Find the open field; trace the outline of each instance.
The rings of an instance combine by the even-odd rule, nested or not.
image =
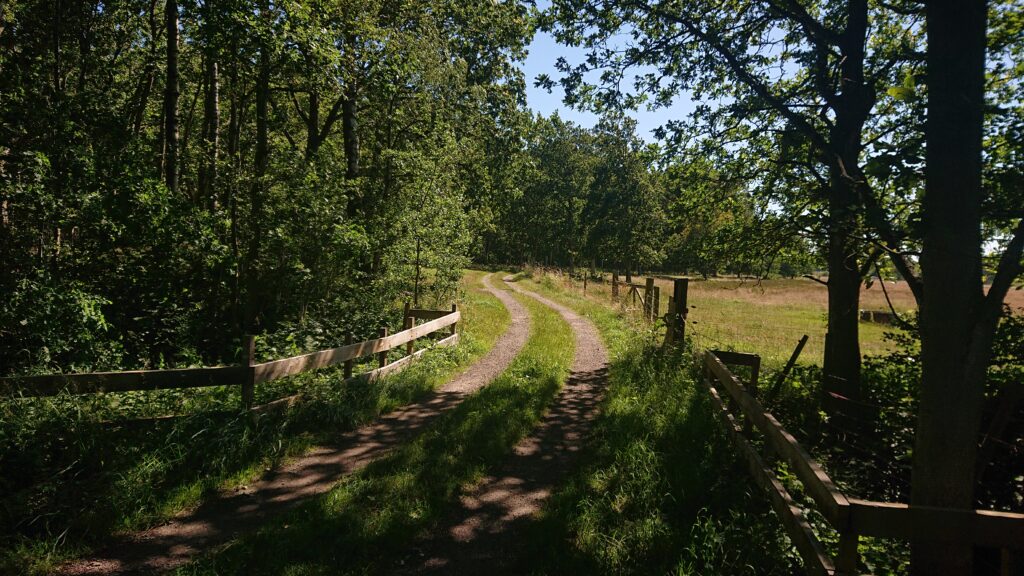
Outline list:
[[[784,363],[803,334],[810,336],[799,360],[803,363],[821,363],[824,351],[824,338],[826,330],[827,288],[811,279],[795,279],[746,280],[728,279],[691,279],[689,286],[689,310],[687,333],[695,339],[698,348],[720,348],[760,354],[768,365]],[[861,322],[861,352],[868,355],[881,354],[890,348],[883,335],[898,329],[887,325]],[[887,282],[885,287],[895,309],[901,313],[912,312],[917,308],[906,282]],[[876,282],[869,288],[862,288],[861,310],[889,311],[880,283]],[[673,282],[660,276],[654,281],[661,291],[660,314],[666,313]],[[610,298],[610,283],[588,283],[588,296],[600,298]],[[1024,290],[1010,291],[1006,303],[1024,314]],[[632,305],[624,288],[621,292],[627,305]],[[645,278],[634,276],[633,283],[642,284]],[[571,281],[576,290],[582,289],[580,281]]]

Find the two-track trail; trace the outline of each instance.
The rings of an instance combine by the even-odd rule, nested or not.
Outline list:
[[[510,283],[513,289],[557,311],[572,327],[576,341],[575,355],[570,376],[534,433],[517,444],[507,460],[469,492],[461,497],[459,505],[443,525],[396,567],[398,573],[435,573],[466,575],[506,573],[517,569],[517,564],[528,563],[522,544],[523,529],[570,470],[598,412],[607,382],[608,354],[593,323],[564,306]]]
[[[160,572],[172,569],[189,561],[200,553],[258,527],[266,520],[332,488],[338,481],[408,441],[442,414],[452,409],[469,395],[493,380],[507,368],[526,343],[530,330],[530,318],[526,309],[505,291],[496,289],[490,284],[488,275],[483,278],[485,289],[498,298],[511,314],[511,325],[487,354],[459,375],[420,401],[382,416],[372,423],[343,435],[330,445],[320,447],[272,472],[245,489],[217,495],[195,509],[175,517],[168,523],[146,531],[119,537],[93,557],[77,560],[63,566],[60,574],[114,574]]]

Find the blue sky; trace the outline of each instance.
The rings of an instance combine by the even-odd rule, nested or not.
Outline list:
[[[558,111],[563,119],[567,119],[589,128],[596,124],[598,117],[590,112],[571,109],[562,103],[563,95],[561,88],[557,87],[549,94],[544,88],[534,87],[534,81],[539,74],[547,74],[553,79],[559,79],[559,74],[554,65],[558,57],[565,57],[572,66],[584,61],[585,53],[583,49],[558,44],[551,35],[539,30],[528,48],[529,54],[522,68],[526,77],[528,105],[535,111],[545,115]],[[637,134],[652,143],[655,139],[651,131],[669,120],[685,118],[693,108],[694,104],[684,93],[670,107],[651,111],[644,109],[636,111],[631,114],[637,121]],[[631,84],[623,88],[632,88]]]

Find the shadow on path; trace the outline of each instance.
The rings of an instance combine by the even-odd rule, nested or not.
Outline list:
[[[533,434],[520,442],[509,458],[471,492],[460,497],[461,504],[435,534],[414,551],[416,558],[403,560],[397,573],[492,574],[506,572],[513,568],[522,554],[522,530],[540,510],[554,488],[565,478],[597,415],[607,381],[608,357],[594,324],[568,308],[532,292],[510,285],[518,292],[535,299],[559,312],[572,327],[576,340],[575,355],[571,373],[551,408]]]
[[[452,380],[420,401],[382,416],[372,423],[343,435],[335,443],[317,448],[277,470],[272,471],[250,486],[215,496],[194,510],[180,515],[164,525],[142,532],[119,537],[96,555],[69,563],[60,570],[60,574],[118,574],[160,572],[172,569],[189,561],[201,552],[257,528],[268,518],[282,513],[314,496],[327,492],[342,478],[362,468],[408,441],[441,415],[455,407],[466,397],[494,379],[510,364],[526,343],[530,329],[529,315],[525,308],[505,291],[497,290],[490,284],[488,274],[483,280],[485,288],[502,302],[511,314],[511,325],[486,355]]]

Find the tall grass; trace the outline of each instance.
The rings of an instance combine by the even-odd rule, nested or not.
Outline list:
[[[480,272],[466,275],[461,303],[463,313],[462,342],[458,347],[434,350],[397,375],[375,382],[345,382],[341,370],[324,370],[257,387],[257,402],[301,391],[305,400],[286,410],[253,416],[238,413],[239,395],[233,387],[0,401],[0,574],[48,573],[55,564],[100,545],[111,532],[142,529],[196,504],[213,491],[245,483],[309,447],[411,401],[448,379],[452,374],[489,349],[509,324],[509,314],[497,299],[480,289]],[[139,419],[167,414],[175,417]]]
[[[529,310],[533,321],[529,340],[521,353],[503,374],[442,417],[415,440],[339,484],[333,491],[274,521],[255,534],[242,539],[192,565],[179,570],[179,574],[360,574],[377,573],[398,567],[398,561],[409,554],[418,535],[434,532],[463,489],[471,486],[509,454],[513,446],[534,427],[564,381],[573,357],[572,335],[568,326],[555,312],[529,299],[521,299]]]

